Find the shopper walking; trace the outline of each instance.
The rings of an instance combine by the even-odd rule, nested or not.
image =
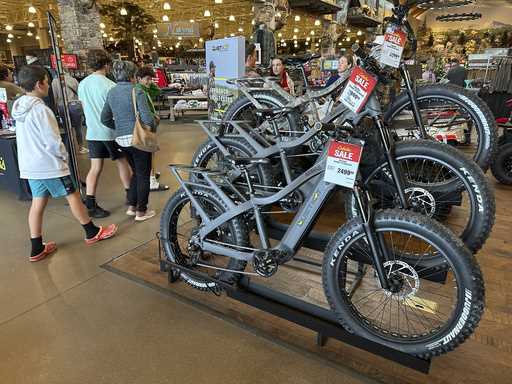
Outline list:
[[[78,96],[82,104],[86,122],[87,132],[86,137],[91,165],[86,178],[86,205],[91,216],[95,218],[101,218],[109,216],[110,212],[99,206],[96,200],[97,187],[104,165],[104,160],[109,158],[116,162],[121,180],[126,192],[128,191],[132,174],[130,166],[121,149],[116,143],[113,131],[101,123],[101,113],[105,104],[108,92],[116,85],[107,76],[112,62],[110,57],[104,50],[89,50],[88,65],[95,71],[80,83],[78,89]]]
[[[88,153],[88,150],[84,147],[83,130],[83,110],[82,105],[78,97],[78,89],[79,85],[78,81],[66,72],[64,73],[65,87],[64,91],[68,102],[68,109],[72,127],[75,131],[76,136],[79,148],[78,149],[79,153]],[[57,105],[60,117],[63,121],[65,115],[64,112],[64,98],[62,92],[59,78],[55,78],[52,82],[52,87],[55,101]]]
[[[137,79],[137,88],[143,91],[146,96],[148,105],[155,119],[156,126],[158,126],[160,122],[160,117],[154,106],[153,100],[160,95],[161,91],[156,85],[153,80],[155,76],[154,70],[148,66],[144,66],[139,68],[136,75]],[[160,173],[155,171],[155,156],[153,153],[152,158],[152,164],[150,180],[150,191],[165,191],[169,189],[169,186],[161,184],[158,180]]]
[[[293,96],[295,96],[295,90],[293,81],[286,70],[285,66],[281,58],[274,58],[271,63],[271,75],[279,78],[279,83],[282,88]]]
[[[112,129],[115,134],[117,144],[121,146],[126,154],[129,163],[133,171],[128,196],[129,208],[126,213],[130,216],[134,216],[136,221],[144,221],[155,216],[155,210],[148,210],[148,203],[150,186],[151,160],[152,154],[138,149],[132,146],[133,132],[136,121],[136,113],[138,113],[143,124],[156,131],[156,123],[154,115],[148,103],[146,95],[142,90],[135,88],[137,67],[133,62],[125,61],[115,61],[113,65],[113,74],[118,84],[108,92],[107,99],[101,115],[101,120],[104,125]],[[134,106],[133,99],[134,92],[136,106]]]
[[[8,66],[2,64],[0,67],[0,88],[6,88],[7,100],[13,100],[18,96],[24,93],[23,89],[14,84],[12,72]]]
[[[66,198],[74,216],[81,224],[85,232],[85,244],[92,244],[114,236],[117,230],[117,225],[112,224],[106,227],[95,226],[88,214],[74,181],[71,177],[68,162],[68,155],[61,139],[58,124],[54,114],[44,103],[42,99],[48,95],[49,89],[49,82],[46,71],[39,66],[25,66],[20,70],[19,79],[21,85],[27,93],[16,101],[13,106],[13,117],[16,121],[17,147],[21,179],[27,179],[31,190],[33,199],[29,214],[30,237],[32,246],[29,260],[33,262],[40,261],[56,250],[56,242],[43,243],[42,236],[42,227],[44,212],[50,195],[54,198]]]
[[[27,55],[26,58],[27,65],[35,65],[39,66],[44,69],[47,74],[49,81],[50,88],[47,96],[43,98],[43,100],[47,106],[48,106],[56,116],[58,113],[54,98],[52,87],[52,81],[53,77],[51,71],[45,66],[41,63],[40,59],[36,56],[31,55]]]

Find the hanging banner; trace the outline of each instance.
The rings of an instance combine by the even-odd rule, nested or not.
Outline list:
[[[191,23],[187,21],[175,21],[177,22],[163,23],[158,24],[157,28],[159,37],[182,37],[199,38],[200,36],[199,23]]]

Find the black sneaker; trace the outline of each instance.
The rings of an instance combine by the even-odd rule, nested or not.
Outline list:
[[[110,212],[102,208],[98,205],[97,204],[94,208],[90,209],[88,209],[89,216],[93,218],[104,218],[109,216],[110,214]]]

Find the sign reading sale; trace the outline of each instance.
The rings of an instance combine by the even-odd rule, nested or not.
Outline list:
[[[357,175],[362,153],[364,142],[360,141],[360,144],[343,142],[332,140],[329,146],[324,177],[324,181],[336,184],[348,188],[353,189]]]
[[[340,97],[341,102],[354,113],[359,113],[364,106],[369,97],[373,91],[377,83],[376,79],[363,69],[360,67],[355,67],[352,71],[346,87],[345,88]]]
[[[380,60],[382,64],[397,68],[399,67],[407,39],[407,35],[401,29],[397,29],[393,31],[389,29],[384,36],[384,42],[382,48],[382,52]]]
[[[64,68],[69,69],[74,69],[74,70],[78,69],[78,56],[74,54],[62,54],[61,57],[62,63]],[[51,65],[52,69],[56,69],[57,65],[56,59],[55,55],[51,55],[50,60],[51,58]]]

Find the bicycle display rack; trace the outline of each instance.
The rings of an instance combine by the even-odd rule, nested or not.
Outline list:
[[[317,333],[317,344],[322,348],[330,337],[417,371],[428,374],[432,360],[421,358],[396,350],[346,331],[338,322],[333,311],[304,301],[257,283],[252,282],[250,278],[245,275],[235,286],[214,278],[208,275],[161,258],[160,254],[160,270],[168,273],[168,279],[170,283],[178,282],[180,271],[214,282],[223,287],[228,297],[232,299],[309,329]],[[323,251],[326,244],[326,235],[313,231],[304,242],[304,246],[313,249]],[[280,233],[287,225],[275,222],[269,225],[269,234],[276,238],[280,238]],[[292,260],[317,267],[322,265],[312,260],[297,257]],[[353,287],[357,284],[362,270],[358,269]],[[159,243],[159,253],[162,247]]]

